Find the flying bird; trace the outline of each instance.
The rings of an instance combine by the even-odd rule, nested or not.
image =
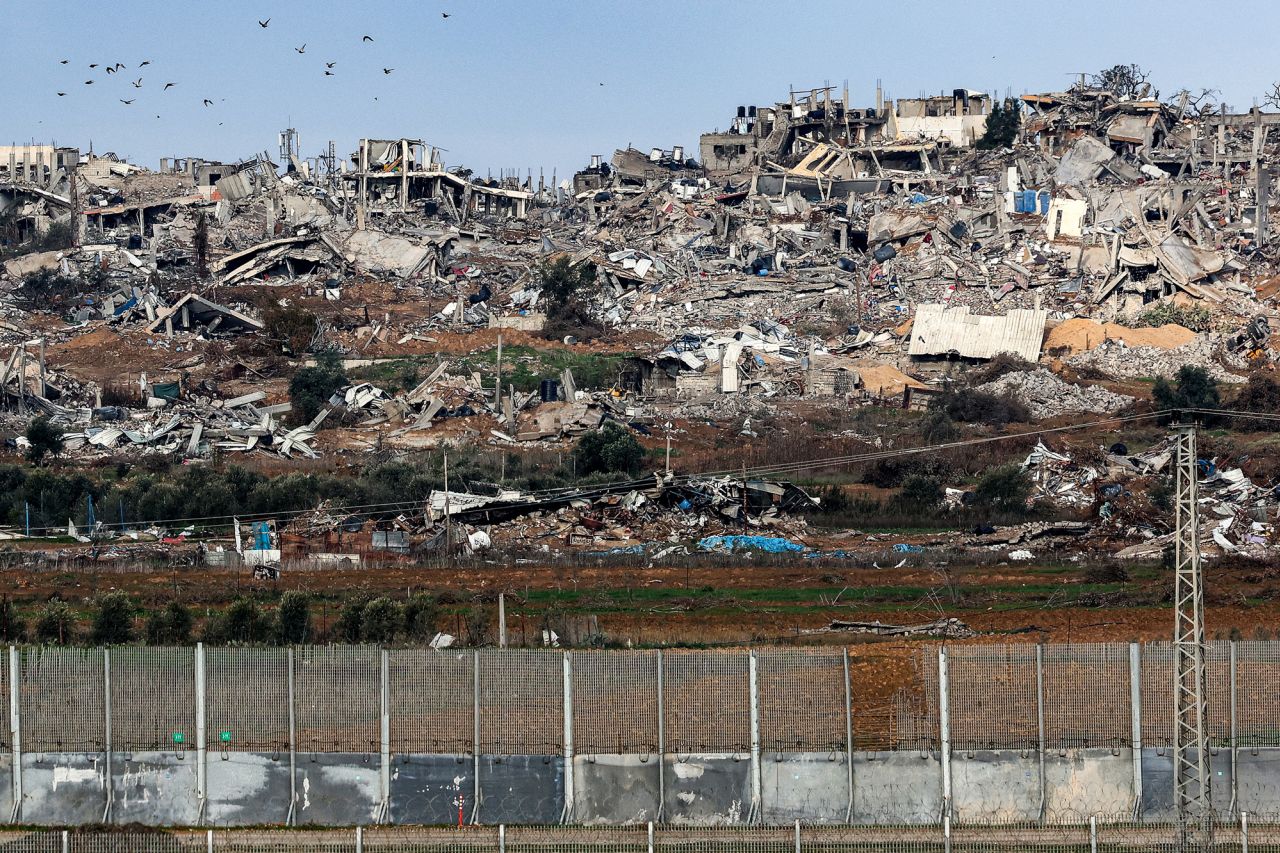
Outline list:
[[[92,80],[86,80],[85,83],[85,85],[92,85],[94,81]]]
[[[58,97],[62,97],[66,95],[66,93],[64,92],[58,92],[56,93]]]
[[[105,70],[107,74],[111,74],[115,73],[116,68],[115,70],[114,66],[107,66]]]
[[[305,43],[300,47],[295,48],[295,51],[300,54],[305,54],[306,45]]]
[[[141,63],[138,67],[144,67],[151,64],[151,60],[146,60]]]
[[[132,85],[136,88],[141,88],[142,84],[142,79],[144,78],[139,78],[138,80],[133,82]]]
[[[206,107],[213,105],[213,101],[211,101],[211,100],[207,98],[203,100],[203,105]]]
[[[90,64],[88,67],[92,69],[97,68],[98,66],[98,64],[94,63],[95,64]]]
[[[125,64],[121,62],[117,62],[114,67],[117,69],[115,70],[121,70],[126,68]]]
[[[335,76],[332,71],[327,70],[324,72],[324,76]]]
[[[176,85],[176,84],[172,82],[167,82],[169,83],[166,83],[162,90],[163,91]]]
[[[450,17],[450,13],[442,12],[442,19],[446,19]]]
[[[130,105],[137,99],[130,99],[126,100],[124,99],[120,99],[121,104]]]
[[[69,60],[65,59],[63,60],[61,60],[59,64],[63,64],[64,65],[69,63]]]
[[[269,24],[271,19],[269,18],[265,20],[260,20],[256,23],[262,28],[267,28]]]
[[[326,68],[332,69],[336,64],[336,61],[332,62],[325,62]]]
[[[372,42],[375,40],[370,36],[365,34],[362,38],[362,42]]]
[[[393,68],[385,68],[384,66],[383,71],[384,75],[388,75],[392,73],[395,69]]]

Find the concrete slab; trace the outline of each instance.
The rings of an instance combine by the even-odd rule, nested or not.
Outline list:
[[[1173,753],[1171,748],[1143,748],[1142,753],[1143,793],[1141,807],[1141,817],[1145,820],[1173,820],[1175,816],[1173,802]],[[1228,750],[1220,750],[1211,756],[1211,798],[1215,809],[1224,812],[1229,808],[1231,797],[1231,758]]]
[[[1132,751],[1091,748],[1068,750],[1064,753],[1050,751],[1046,756],[1046,821],[1063,824],[1086,822],[1092,815],[1116,818],[1131,815],[1133,808],[1133,776]]]
[[[952,753],[953,814],[956,821],[974,823],[995,822],[1000,823],[1036,820],[1039,816],[1041,794],[1037,753],[1012,750],[978,750]]]
[[[849,806],[848,757],[845,753],[767,753],[762,756],[762,818],[766,824],[790,824],[797,820],[809,824],[844,823]]]
[[[1274,814],[1280,806],[1280,749],[1272,747],[1261,747],[1256,749],[1239,749],[1237,756],[1237,779],[1238,791],[1237,810],[1253,814]]]
[[[197,794],[197,760],[194,752],[134,752],[114,754],[112,785],[114,795],[112,822],[118,824],[140,824],[152,826],[189,826],[198,823],[200,806]]]
[[[473,758],[469,755],[413,754],[392,757],[390,822],[398,824],[457,824],[460,799],[465,822],[470,820],[474,787]]]
[[[575,822],[612,825],[645,823],[656,820],[659,802],[659,775],[662,766],[657,756],[652,755],[645,757],[622,754],[594,754],[576,757],[574,763],[575,795]]]
[[[100,753],[35,753],[23,755],[23,801],[20,822],[33,825],[69,826],[99,823],[103,820],[107,794],[104,756]]]
[[[290,802],[289,766],[287,753],[210,752],[207,761],[208,802],[205,809],[204,822],[216,826],[249,826],[283,824],[287,818]]]
[[[0,823],[8,822],[12,813],[13,799],[12,757],[11,753],[0,754]]]
[[[933,824],[940,820],[942,809],[940,755],[935,752],[913,751],[899,752],[863,752],[854,754],[855,798],[853,822],[876,824]]]
[[[750,810],[750,761],[745,755],[719,754],[666,757],[665,820],[676,824],[724,825],[744,823],[748,818]]]
[[[348,826],[372,824],[376,821],[381,803],[380,786],[380,755],[365,753],[309,753],[298,755],[296,760],[297,776],[295,820],[300,825]]]
[[[562,756],[486,756],[480,756],[481,805],[478,821],[485,824],[553,824],[559,822],[564,808],[564,761]]]

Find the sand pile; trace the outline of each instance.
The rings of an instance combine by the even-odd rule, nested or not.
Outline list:
[[[1109,340],[1123,341],[1128,347],[1151,347],[1161,349],[1173,349],[1190,343],[1197,338],[1197,333],[1182,326],[1170,324],[1154,328],[1131,328],[1115,323],[1102,323],[1086,318],[1074,318],[1065,321],[1050,331],[1043,350],[1048,354],[1061,354],[1072,355],[1091,350]]]

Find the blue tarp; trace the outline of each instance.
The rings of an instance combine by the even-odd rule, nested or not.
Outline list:
[[[805,546],[780,537],[775,537],[744,535],[707,536],[698,542],[698,548],[706,550],[724,550],[732,552],[739,550],[756,550],[773,553],[802,552],[806,550]]]
[[[924,549],[920,546],[904,543],[899,543],[894,545],[892,550],[897,553],[923,553]]]

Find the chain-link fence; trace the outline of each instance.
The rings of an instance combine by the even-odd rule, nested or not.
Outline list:
[[[542,755],[611,753],[652,754],[748,753],[755,733],[766,752],[938,750],[945,706],[954,750],[1121,748],[1131,745],[1136,732],[1146,746],[1165,747],[1172,741],[1173,653],[1169,643],[1060,645],[1000,644],[951,646],[944,680],[937,645],[902,651],[879,649],[650,650],[618,651],[380,649],[370,646],[275,648],[209,647],[24,648],[0,665],[0,709],[7,711],[10,681],[16,677],[23,752],[179,751],[193,747],[202,704],[207,748],[226,752],[378,753],[385,723],[392,753]],[[1280,641],[1212,642],[1206,651],[1208,734],[1214,747],[1280,747]]]
[[[642,825],[623,827],[469,827],[460,829],[371,827],[353,830],[299,831],[260,830],[73,832],[48,831],[0,832],[0,849],[10,853],[252,853],[374,853],[671,853],[986,853],[1022,851],[1049,853],[1168,853],[1186,849],[1207,849],[1183,846],[1174,827],[1168,825],[1087,823],[1068,826],[1008,825],[946,829],[939,827],[881,826],[686,827]],[[1214,829],[1212,850],[1272,853],[1280,849],[1280,825],[1241,821],[1218,824]]]

